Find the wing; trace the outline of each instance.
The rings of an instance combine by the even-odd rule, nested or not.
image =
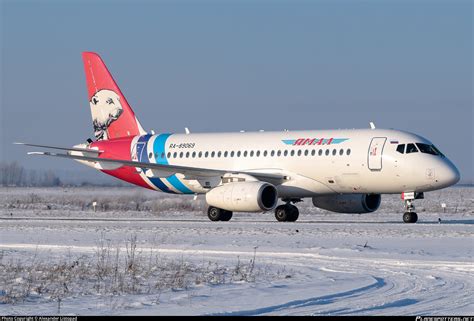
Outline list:
[[[151,170],[154,176],[161,177],[167,177],[179,173],[185,175],[185,179],[195,179],[209,177],[221,176],[228,173],[245,174],[252,176],[259,180],[272,182],[277,184],[285,179],[285,176],[277,173],[270,173],[260,172],[253,170],[236,171],[232,170],[224,170],[193,167],[174,165],[168,165],[151,163],[147,163],[128,160],[113,159],[71,154],[61,154],[49,152],[29,152],[28,155],[40,155],[58,157],[82,161],[95,162],[99,164],[104,164],[118,168],[124,166],[129,166],[139,168],[143,170]]]

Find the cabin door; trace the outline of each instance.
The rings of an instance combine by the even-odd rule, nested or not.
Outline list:
[[[378,171],[382,170],[382,155],[384,146],[387,139],[386,137],[374,137],[371,141],[368,153],[368,168],[373,171]]]

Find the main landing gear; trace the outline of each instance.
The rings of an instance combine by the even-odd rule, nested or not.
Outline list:
[[[423,193],[417,193],[413,192],[411,193],[402,193],[402,199],[404,200],[405,204],[405,208],[406,212],[403,215],[403,221],[406,223],[416,223],[418,219],[418,216],[415,211],[415,207],[413,203],[415,199],[423,199],[424,197]]]
[[[288,200],[286,204],[277,206],[275,210],[275,216],[278,221],[283,222],[294,222],[298,219],[299,215],[299,211],[297,207],[291,204]],[[299,200],[292,200],[292,202],[297,202],[301,200]]]
[[[232,218],[233,214],[233,212],[218,208],[217,207],[209,206],[208,209],[208,216],[211,221],[228,221]]]

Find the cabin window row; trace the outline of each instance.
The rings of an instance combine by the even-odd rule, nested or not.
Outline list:
[[[273,150],[269,151],[265,150],[263,152],[250,150],[250,151],[222,151],[214,152],[204,151],[195,152],[197,151],[189,152],[168,152],[166,155],[167,158],[209,158],[246,157],[269,157],[306,156],[321,156],[323,155],[328,156],[332,154],[334,156],[338,155],[343,156],[344,154],[348,156],[351,154],[351,149],[343,150],[345,149],[328,149],[324,150],[320,149],[318,151],[314,150],[297,150],[299,151],[291,150]],[[166,157],[164,152],[160,155],[156,154],[155,157],[162,159]],[[152,158],[152,153],[150,153],[148,158]]]

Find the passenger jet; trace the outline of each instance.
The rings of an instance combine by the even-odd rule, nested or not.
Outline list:
[[[346,130],[320,130],[265,132],[205,133],[190,133],[188,129],[183,133],[149,133],[145,131],[99,55],[91,52],[83,52],[83,60],[95,138],[71,148],[20,143],[24,145],[56,150],[60,152],[41,151],[27,153],[73,159],[117,178],[148,189],[174,194],[204,194],[208,205],[208,218],[213,221],[230,221],[234,212],[262,212],[274,210],[277,221],[292,222],[298,220],[299,212],[294,204],[310,197],[315,207],[339,213],[371,213],[379,208],[382,194],[400,194],[405,205],[404,222],[413,223],[418,220],[413,201],[424,197],[424,192],[445,188],[459,182],[460,175],[454,164],[428,140],[418,135],[398,130],[376,129],[372,123],[371,128]]]

